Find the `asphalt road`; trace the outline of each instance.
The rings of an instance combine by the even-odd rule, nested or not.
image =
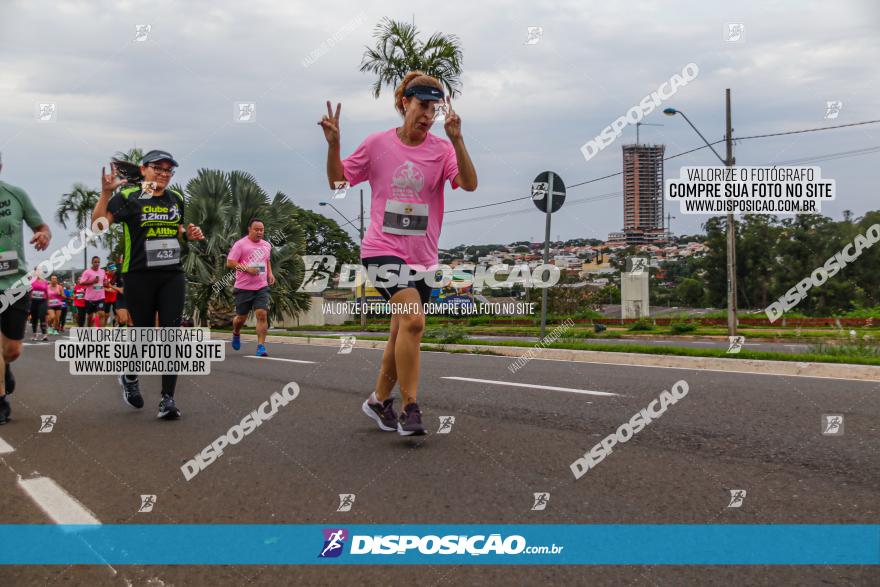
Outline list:
[[[28,345],[14,369],[19,384],[13,398],[13,422],[0,428],[0,438],[15,450],[0,457],[0,523],[52,523],[15,480],[49,477],[105,523],[305,523],[339,525],[362,523],[580,523],[879,523],[880,383],[838,379],[732,374],[722,372],[533,360],[511,375],[509,357],[424,352],[420,403],[431,434],[414,440],[381,431],[359,409],[375,380],[380,351],[363,348],[339,355],[335,347],[270,344],[271,360],[252,358],[253,342],[240,352],[232,351],[204,377],[181,377],[176,398],[184,417],[175,423],[155,420],[159,377],[141,378],[147,407],[137,412],[122,403],[115,377],[69,376],[67,365],[55,362],[50,345]],[[335,585],[346,584],[495,585],[870,584],[877,579],[876,567],[479,567],[475,566],[363,567],[107,567],[14,566],[2,569],[2,585]],[[180,466],[292,380],[300,386],[300,396],[191,480],[185,481]],[[689,384],[688,395],[577,481],[568,465],[682,378]],[[843,414],[846,428],[842,436],[821,435],[822,414]],[[154,511],[138,514],[141,493],[157,495]],[[535,491],[551,494],[546,511],[531,511]],[[337,512],[340,492],[357,495],[351,512]],[[730,488],[748,491],[741,508],[729,508]],[[440,416],[456,416],[451,433],[437,434]],[[58,418],[51,433],[38,433],[42,414]]]

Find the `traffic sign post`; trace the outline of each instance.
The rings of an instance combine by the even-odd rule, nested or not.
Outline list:
[[[560,176],[552,171],[546,171],[539,174],[535,179],[532,185],[532,195],[533,201],[537,208],[545,213],[545,235],[543,259],[544,266],[549,263],[551,224],[551,215],[562,207],[566,196],[566,188]],[[544,287],[542,291],[542,301],[540,337],[543,341],[546,333],[546,322],[548,299],[548,288]]]

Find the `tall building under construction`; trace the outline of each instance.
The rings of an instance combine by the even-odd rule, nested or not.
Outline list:
[[[630,144],[623,146],[623,207],[624,219],[623,232],[609,234],[609,241],[627,245],[650,244],[667,240],[667,234],[664,225],[664,201],[663,197],[665,145]]]

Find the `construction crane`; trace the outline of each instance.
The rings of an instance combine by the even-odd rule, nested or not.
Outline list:
[[[662,124],[646,123],[640,122],[635,123],[636,129],[636,134],[637,132],[636,142],[637,146],[639,143],[639,127],[643,125],[650,126],[665,126]]]

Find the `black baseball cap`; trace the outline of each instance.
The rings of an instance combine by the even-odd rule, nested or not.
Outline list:
[[[175,167],[179,166],[178,162],[173,157],[171,154],[165,151],[157,150],[151,150],[144,155],[141,161],[141,165],[145,165],[159,161],[166,160],[170,162]]]
[[[414,96],[423,101],[439,101],[443,100],[444,94],[442,90],[432,86],[415,85],[406,89],[404,93],[404,97],[409,97]]]

